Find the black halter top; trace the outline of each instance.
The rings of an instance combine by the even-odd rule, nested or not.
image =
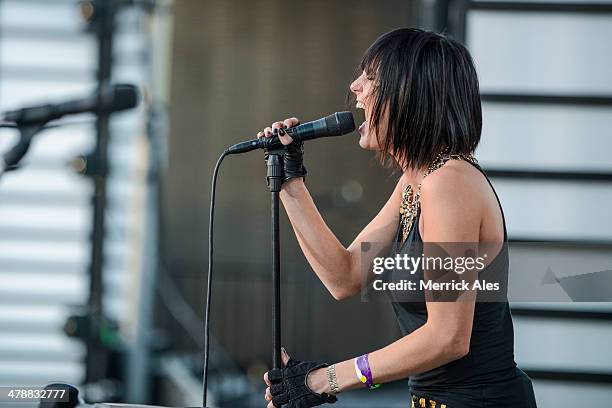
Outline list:
[[[409,383],[413,391],[432,391],[456,387],[463,388],[508,380],[516,376],[516,364],[514,360],[514,330],[509,305],[507,299],[502,302],[476,302],[469,351],[466,356],[431,370],[411,376]],[[401,331],[404,336],[424,325],[427,320],[427,309],[423,298],[413,302],[392,302]],[[398,230],[390,256],[402,253],[402,248],[411,245],[423,243],[419,230],[420,209],[405,242],[401,243],[401,226]],[[507,244],[503,248],[495,258],[481,273],[486,274],[488,269],[503,268],[507,274],[509,263]],[[468,161],[482,173],[493,190],[503,215],[499,199],[489,179],[479,165]],[[504,242],[508,241],[504,217]],[[445,336],[442,331],[439,336]],[[422,270],[417,272],[422,275]]]

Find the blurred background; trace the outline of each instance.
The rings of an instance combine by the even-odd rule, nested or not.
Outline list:
[[[612,148],[612,2],[588,1],[341,0],[332,1],[228,0],[0,0],[0,111],[90,94],[101,83],[135,83],[144,92],[138,109],[113,115],[72,117],[38,135],[20,167],[0,178],[0,385],[43,385],[57,380],[79,385],[86,400],[197,406],[201,403],[202,325],[207,257],[207,229],[212,169],[219,154],[230,144],[249,139],[274,120],[296,115],[304,122],[346,109],[345,96],[362,52],[382,33],[404,25],[443,31],[465,43],[473,54],[480,77],[484,117],[483,140],[476,155],[490,175],[504,205],[511,241],[575,242],[582,252],[612,258],[612,161],[609,153]],[[261,377],[271,364],[271,304],[269,202],[262,152],[226,158],[219,175],[216,212],[216,273],[213,287],[210,407],[264,407]],[[514,303],[516,361],[533,378],[539,407],[609,406],[612,399],[612,303]],[[300,251],[286,217],[282,213],[283,345],[296,357],[334,362],[368,352],[399,338],[399,331],[389,305],[333,300],[313,274]],[[326,222],[346,246],[384,204],[399,176],[381,168],[371,153],[360,150],[353,134],[339,139],[315,141],[306,145],[307,184]],[[407,407],[409,396],[405,381],[370,392],[343,393],[339,407]],[[15,129],[1,129],[0,152],[6,152],[17,140]]]

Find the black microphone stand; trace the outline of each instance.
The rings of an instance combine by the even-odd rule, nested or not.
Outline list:
[[[271,194],[271,237],[272,259],[272,280],[273,296],[272,309],[273,329],[272,336],[273,368],[277,369],[281,367],[281,305],[280,282],[280,240],[279,217],[279,195],[282,183],[282,164],[284,148],[278,148],[268,151],[267,168],[267,181],[269,190]]]
[[[44,124],[40,124],[20,125],[18,124],[14,126],[18,129],[20,135],[19,140],[2,158],[0,161],[0,178],[6,172],[16,169],[19,163],[28,151],[32,140],[35,135],[44,128]]]

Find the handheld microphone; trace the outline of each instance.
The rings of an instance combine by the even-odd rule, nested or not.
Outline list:
[[[337,136],[349,133],[355,130],[355,126],[353,116],[349,110],[344,112],[338,112],[320,119],[302,124],[292,128],[285,129],[286,133],[292,137],[296,141],[304,141],[324,137]],[[269,149],[283,146],[275,132],[274,137],[266,137],[255,139],[249,141],[238,143],[228,148],[227,154],[236,154],[248,152],[257,149]]]
[[[13,122],[19,125],[28,125],[43,124],[52,120],[58,119],[66,115],[91,112],[94,113],[109,113],[133,108],[138,104],[139,96],[138,90],[134,85],[126,84],[103,86],[102,89],[87,97],[57,104],[49,104],[24,108],[17,110],[6,112],[3,116],[3,120],[9,122]]]
[[[79,390],[75,387],[69,384],[63,383],[53,383],[45,386],[43,391],[48,391],[48,394],[54,397],[47,399],[40,398],[38,408],[74,408],[82,406],[83,402],[79,395]]]

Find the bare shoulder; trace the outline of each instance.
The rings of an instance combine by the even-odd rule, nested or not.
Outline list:
[[[479,195],[482,191],[482,177],[479,171],[470,164],[462,160],[451,160],[442,167],[429,175],[422,181],[421,188],[422,199],[427,201],[436,200],[445,200],[458,201],[464,205],[469,201],[473,205],[477,204]]]
[[[480,229],[483,216],[484,202],[480,182],[482,177],[478,177],[479,171],[468,163],[453,160],[429,175],[423,181],[421,187],[421,193],[422,233],[425,241],[450,242],[477,242],[480,237]]]

